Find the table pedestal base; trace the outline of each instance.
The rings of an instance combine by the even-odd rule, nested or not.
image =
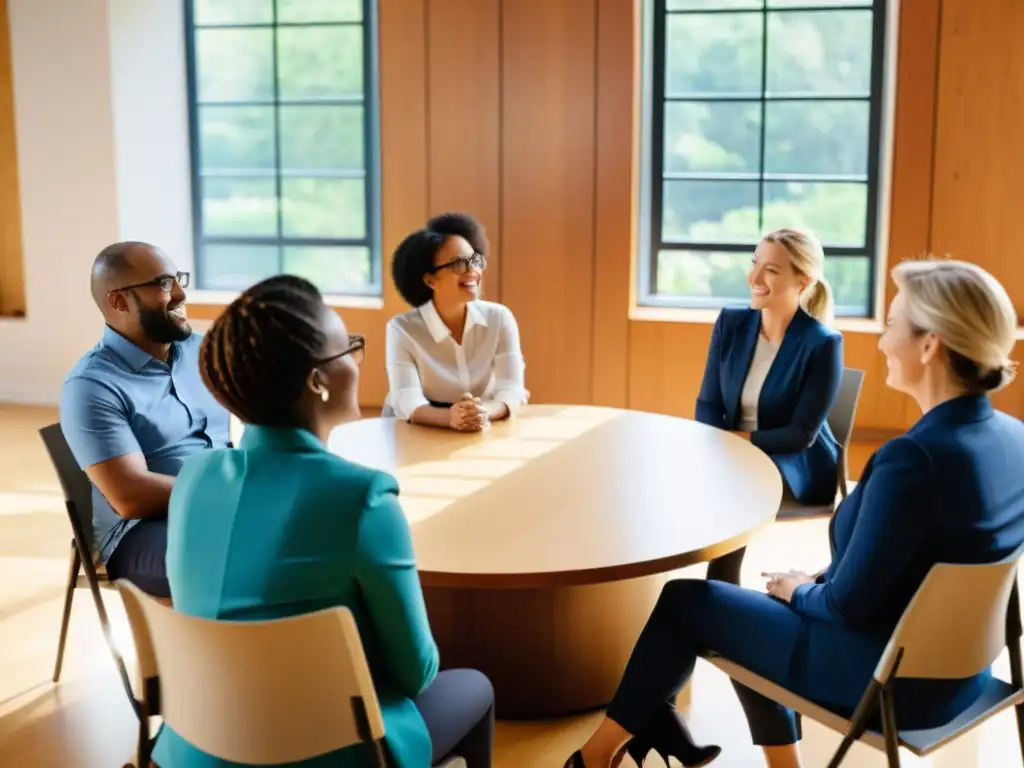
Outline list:
[[[637,579],[586,586],[533,589],[485,589],[425,587],[424,592],[432,631],[439,646],[442,668],[476,668],[488,676],[494,685],[497,716],[508,720],[562,715],[604,707],[613,696],[634,645],[653,608],[668,575],[657,575]]]

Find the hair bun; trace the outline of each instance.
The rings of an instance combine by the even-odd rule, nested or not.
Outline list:
[[[991,391],[1000,389],[1006,386],[1013,381],[1016,376],[1017,368],[1017,363],[1008,359],[1001,365],[978,377],[978,384],[981,389],[985,391]]]
[[[985,391],[990,391],[998,389],[1007,383],[1006,376],[1006,370],[1002,367],[991,370],[978,378],[978,384],[979,388]]]
[[[995,367],[984,366],[960,353],[947,348],[947,354],[951,368],[956,377],[964,384],[968,391],[978,394],[998,390],[1006,386],[1015,378],[1017,364],[1009,359],[1005,360],[1002,364]]]
[[[1018,365],[1017,361],[1007,360],[997,369],[1000,375],[999,383],[995,388],[1001,388],[1010,384],[1016,378]]]

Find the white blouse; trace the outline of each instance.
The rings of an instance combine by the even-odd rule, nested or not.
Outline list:
[[[384,410],[391,408],[398,419],[409,420],[415,411],[430,402],[451,403],[458,401],[467,391],[477,398],[502,401],[513,415],[528,399],[524,383],[525,362],[521,352],[518,328],[511,310],[500,304],[478,300],[468,304],[461,346],[457,344],[431,301],[388,322],[386,340],[386,355],[389,390]]]
[[[757,344],[741,394],[740,403],[740,423],[738,429],[742,432],[757,432],[757,415],[759,396],[765,380],[770,370],[777,353],[778,348],[759,335]]]

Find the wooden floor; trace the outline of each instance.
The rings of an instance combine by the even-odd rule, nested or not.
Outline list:
[[[50,683],[67,567],[69,534],[60,491],[35,430],[56,418],[53,409],[0,406],[0,766],[14,768],[117,768],[133,759],[135,732],[132,713],[121,691],[88,593],[80,590],[76,598],[61,684]],[[689,720],[698,739],[724,746],[715,768],[747,768],[765,765],[758,749],[752,748],[742,713],[727,680],[717,671],[700,661],[693,683]],[[501,768],[557,767],[590,733],[599,715],[535,722],[502,722],[498,724],[495,766]],[[760,588],[759,571],[792,567],[814,570],[824,564],[828,552],[825,521],[807,521],[774,525],[751,546],[745,563],[744,584]],[[1012,715],[1005,714],[926,761],[905,756],[903,765],[942,768],[988,768],[1021,765]],[[804,756],[806,766],[824,766],[839,740],[837,736],[813,723],[805,723]],[[117,594],[105,593],[118,637],[130,660],[134,651]],[[859,744],[844,765],[850,768],[885,766],[882,756]],[[1005,658],[998,667],[999,674],[1007,675]],[[646,766],[661,766],[654,756]],[[688,572],[702,576],[702,567]]]

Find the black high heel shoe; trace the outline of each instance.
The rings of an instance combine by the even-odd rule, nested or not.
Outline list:
[[[641,768],[649,752],[653,749],[668,766],[668,757],[674,757],[686,768],[700,768],[709,764],[721,754],[721,748],[716,745],[697,746],[693,741],[686,724],[671,705],[667,704],[659,710],[646,728],[628,742],[626,750],[632,760]],[[584,768],[582,761],[578,765],[574,764],[570,768]]]

